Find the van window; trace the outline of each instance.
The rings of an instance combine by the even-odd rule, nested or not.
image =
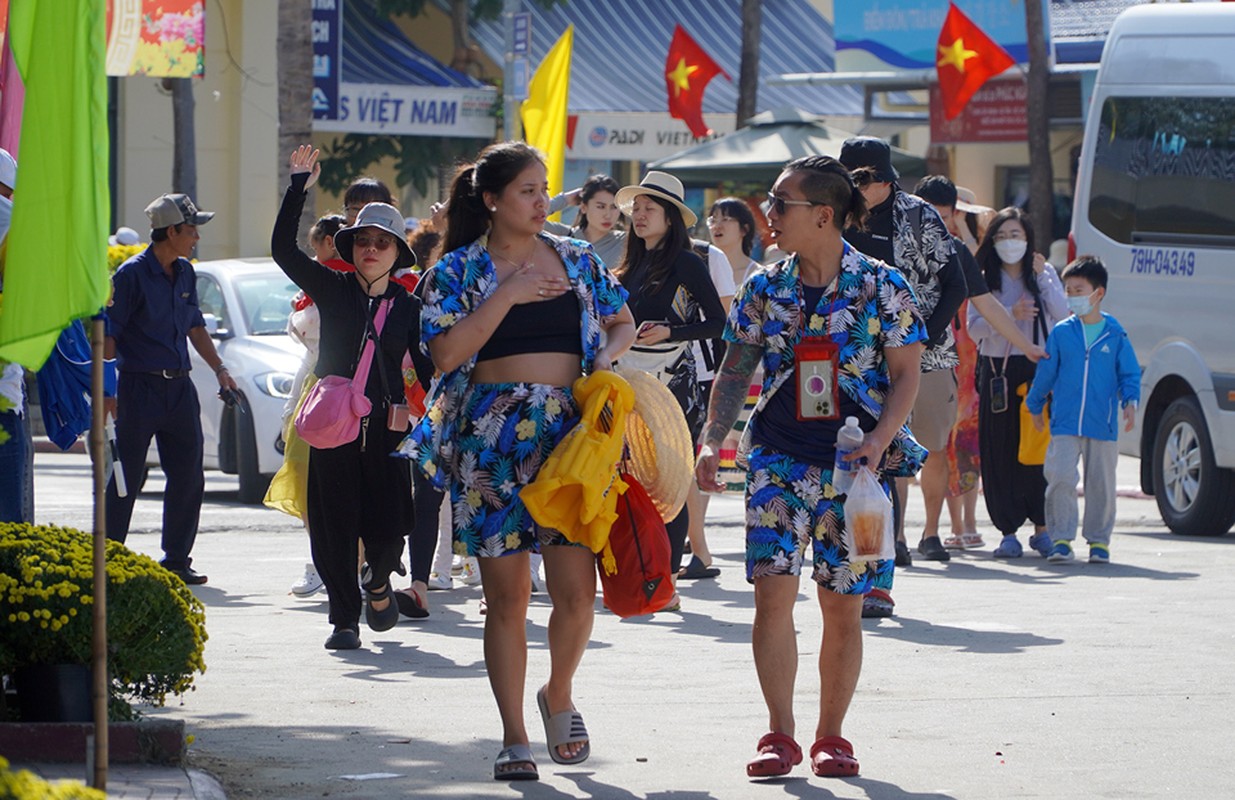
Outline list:
[[[1090,222],[1101,232],[1120,243],[1151,242],[1235,247],[1235,97],[1110,97],[1103,104],[1096,141],[1089,209]]]

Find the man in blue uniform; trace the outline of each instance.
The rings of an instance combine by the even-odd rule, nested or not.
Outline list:
[[[117,443],[128,491],[125,497],[118,496],[114,477],[108,484],[106,503],[108,537],[124,543],[150,442],[154,438],[166,479],[162,533],[163,565],[189,584],[204,584],[208,577],[193,570],[190,554],[196,537],[204,492],[203,442],[198,395],[189,376],[191,365],[187,346],[189,341],[218,378],[220,391],[237,389],[206,330],[198,302],[195,273],[189,260],[199,239],[198,228],[214,217],[213,212],[200,212],[186,194],[163,194],[145,209],[151,223],[151,246],[119,267],[113,278],[114,296],[108,311],[109,333],[105,343],[106,356],[117,358],[118,377],[117,398],[107,408],[115,419]]]

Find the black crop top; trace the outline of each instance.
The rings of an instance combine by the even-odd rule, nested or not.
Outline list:
[[[478,354],[477,361],[485,361],[519,354],[554,352],[582,355],[579,303],[573,290],[547,302],[518,304],[511,307],[502,321]]]

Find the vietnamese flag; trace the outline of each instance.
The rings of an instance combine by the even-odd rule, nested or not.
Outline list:
[[[665,74],[668,97],[668,109],[671,117],[683,120],[696,138],[711,134],[702,117],[702,103],[704,90],[712,78],[719,74],[731,81],[730,77],[685,31],[679,23],[675,28],[665,64]]]
[[[1015,61],[1000,45],[990,38],[957,7],[954,2],[950,2],[948,12],[938,38],[937,71],[945,117],[950,120],[958,116],[974,93],[988,80],[1015,65]]]

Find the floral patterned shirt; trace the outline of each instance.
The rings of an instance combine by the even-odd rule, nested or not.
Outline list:
[[[761,395],[751,416],[759,415],[775,392],[794,375],[794,347],[808,330],[812,335],[828,335],[839,347],[838,380],[841,390],[878,419],[891,382],[883,349],[927,342],[927,336],[914,293],[900,272],[864,255],[845,242],[836,292],[849,302],[846,307],[825,315],[818,307],[807,316],[796,255],[753,272],[742,285],[731,306],[724,337],[727,341],[763,348],[763,380]],[[887,475],[906,476],[916,474],[927,455],[904,424],[896,434],[886,454],[882,470]],[[746,426],[740,451],[749,451],[752,425]],[[826,291],[820,303],[825,306],[831,293]]]
[[[487,237],[482,237],[471,244],[446,254],[424,278],[421,318],[421,348],[427,355],[429,342],[446,332],[478,307],[496,291],[499,281],[487,247]],[[557,252],[565,267],[570,285],[579,301],[581,313],[582,371],[590,374],[601,345],[602,320],[616,314],[625,305],[628,293],[595,254],[591,245],[584,241],[540,233],[540,238]],[[463,364],[442,377],[426,403],[428,411],[399,448],[398,454],[414,459],[438,488],[443,488],[449,483],[460,404],[477,361],[475,354]]]

